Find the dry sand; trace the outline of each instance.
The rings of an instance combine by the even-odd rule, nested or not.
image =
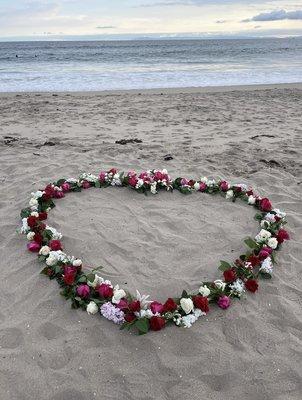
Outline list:
[[[0,202],[1,236],[0,400],[55,400],[126,399],[226,400],[230,399],[259,400],[301,400],[302,382],[301,242],[302,134],[302,85],[284,85],[277,87],[175,90],[115,93],[2,94],[0,98],[0,168],[1,193]],[[73,311],[59,294],[58,286],[39,274],[40,266],[33,255],[26,252],[24,238],[16,234],[19,210],[26,204],[31,191],[56,178],[76,176],[83,171],[95,173],[110,166],[124,169],[167,168],[173,177],[181,175],[190,177],[213,176],[249,183],[287,212],[292,239],[281,251],[273,279],[262,284],[258,294],[236,303],[226,312],[216,309],[189,330],[170,327],[161,332],[140,337],[120,331],[111,323],[96,316],[92,317],[81,311]],[[104,265],[107,277],[132,289],[137,288],[160,300],[178,294],[181,288],[195,288],[204,278],[218,277],[217,264],[220,259],[233,260],[243,249],[243,237],[257,231],[252,208],[203,195],[182,196],[178,193],[162,193],[155,197],[146,197],[124,189],[109,188],[68,195],[50,215],[50,223],[63,233],[66,252],[81,257],[89,266]],[[115,139],[140,138],[141,144],[117,145]],[[162,158],[169,152],[175,158],[167,162]]]

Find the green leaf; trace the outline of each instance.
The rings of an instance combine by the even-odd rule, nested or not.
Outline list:
[[[225,261],[221,260],[220,261],[220,265],[218,269],[223,272],[232,268],[232,265]]]
[[[141,334],[146,334],[148,332],[149,328],[149,323],[148,319],[144,318],[142,319],[140,319],[135,322],[135,326],[138,330],[140,335]]]
[[[27,208],[23,209],[22,209],[20,214],[21,218],[28,218],[26,217],[30,216],[31,212],[31,210]]]
[[[40,262],[44,262],[46,258],[46,256],[40,255],[38,257],[38,261]]]
[[[96,180],[95,185],[96,188],[100,188],[101,186],[100,182],[98,180],[97,182]]]
[[[60,186],[67,181],[66,180],[65,178],[62,178],[60,179],[56,182],[56,186]]]
[[[249,237],[250,238],[245,239],[244,242],[249,248],[253,249],[257,249],[258,247],[257,241],[256,243],[253,239]]]
[[[87,277],[84,275],[80,276],[80,277],[77,281],[77,282],[82,283],[86,283],[87,281]]]
[[[46,267],[42,269],[40,273],[40,274],[44,275],[48,275],[48,271],[49,267]]]
[[[95,274],[88,274],[87,277],[87,281],[92,282],[90,283],[94,282],[95,278]]]
[[[265,279],[270,279],[272,278],[271,274],[261,271],[259,273],[262,278]]]
[[[187,298],[188,296],[188,294],[186,290],[183,290],[181,297],[183,298]]]

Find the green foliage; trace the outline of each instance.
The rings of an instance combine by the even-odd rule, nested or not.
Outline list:
[[[218,269],[223,272],[232,268],[232,265],[229,263],[225,261],[221,260],[220,261],[220,265]]]
[[[258,247],[258,246],[257,242],[252,239],[253,238],[248,237],[248,238],[244,240],[244,242],[249,248],[253,249],[257,249]]]

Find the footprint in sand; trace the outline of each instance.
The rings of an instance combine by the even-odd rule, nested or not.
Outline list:
[[[20,346],[23,342],[24,338],[23,339],[23,334],[21,330],[17,328],[6,328],[8,329],[4,329],[0,330],[0,344],[1,348],[10,349],[14,349]]]

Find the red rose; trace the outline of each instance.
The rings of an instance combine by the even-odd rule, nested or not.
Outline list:
[[[40,212],[39,215],[38,219],[40,220],[40,221],[48,219],[47,218],[47,212]]]
[[[62,246],[60,241],[58,240],[51,240],[49,243],[49,248],[50,246],[51,250],[55,251],[62,250]]]
[[[254,293],[255,292],[258,290],[258,284],[256,280],[254,279],[248,279],[245,283],[245,285],[246,289]]]
[[[113,168],[109,170],[109,174],[110,173],[114,175],[117,173],[117,169],[115,168]]]
[[[70,270],[71,271],[66,272],[63,277],[64,283],[67,285],[71,285],[75,282],[75,278],[76,274],[75,272]]]
[[[129,305],[129,307],[128,305],[130,311],[135,312],[141,311],[140,310],[141,308],[140,301],[138,300],[134,301],[132,301]]]
[[[288,232],[284,229],[280,229],[277,234],[276,236],[278,243],[283,243],[285,239],[286,240],[289,240],[290,238]]]
[[[27,219],[27,223],[30,228],[36,227],[34,226],[37,224],[38,218],[34,216],[29,216]]]
[[[158,331],[162,329],[165,325],[165,319],[162,317],[156,316],[152,316],[150,320],[150,329],[154,331]]]
[[[258,265],[259,265],[260,261],[259,262],[259,257],[254,255],[252,255],[248,257],[247,261],[251,263],[253,268],[254,267]]]
[[[190,181],[189,179],[188,185],[191,187],[193,187],[196,181],[192,179]]]
[[[204,297],[200,295],[195,295],[197,296],[193,296],[193,302],[195,307],[206,313],[209,312],[209,306],[207,297]]]
[[[225,282],[232,282],[236,280],[237,276],[236,277],[236,272],[232,269],[230,269],[223,272]]]
[[[43,241],[43,238],[41,234],[37,233],[35,233],[34,240],[36,242],[40,244],[41,245]]]
[[[177,305],[173,299],[172,298],[168,298],[166,302],[164,303],[163,308],[163,313],[168,312],[172,312],[176,310],[177,309]]]
[[[124,317],[126,322],[130,323],[136,319],[136,316],[132,313],[126,313]]]
[[[260,205],[260,209],[263,211],[268,212],[272,210],[272,205],[269,199],[267,198],[263,198],[262,200],[261,198],[259,205]]]
[[[97,289],[98,292],[100,296],[104,298],[108,298],[113,296],[113,289],[110,285],[103,283]]]

